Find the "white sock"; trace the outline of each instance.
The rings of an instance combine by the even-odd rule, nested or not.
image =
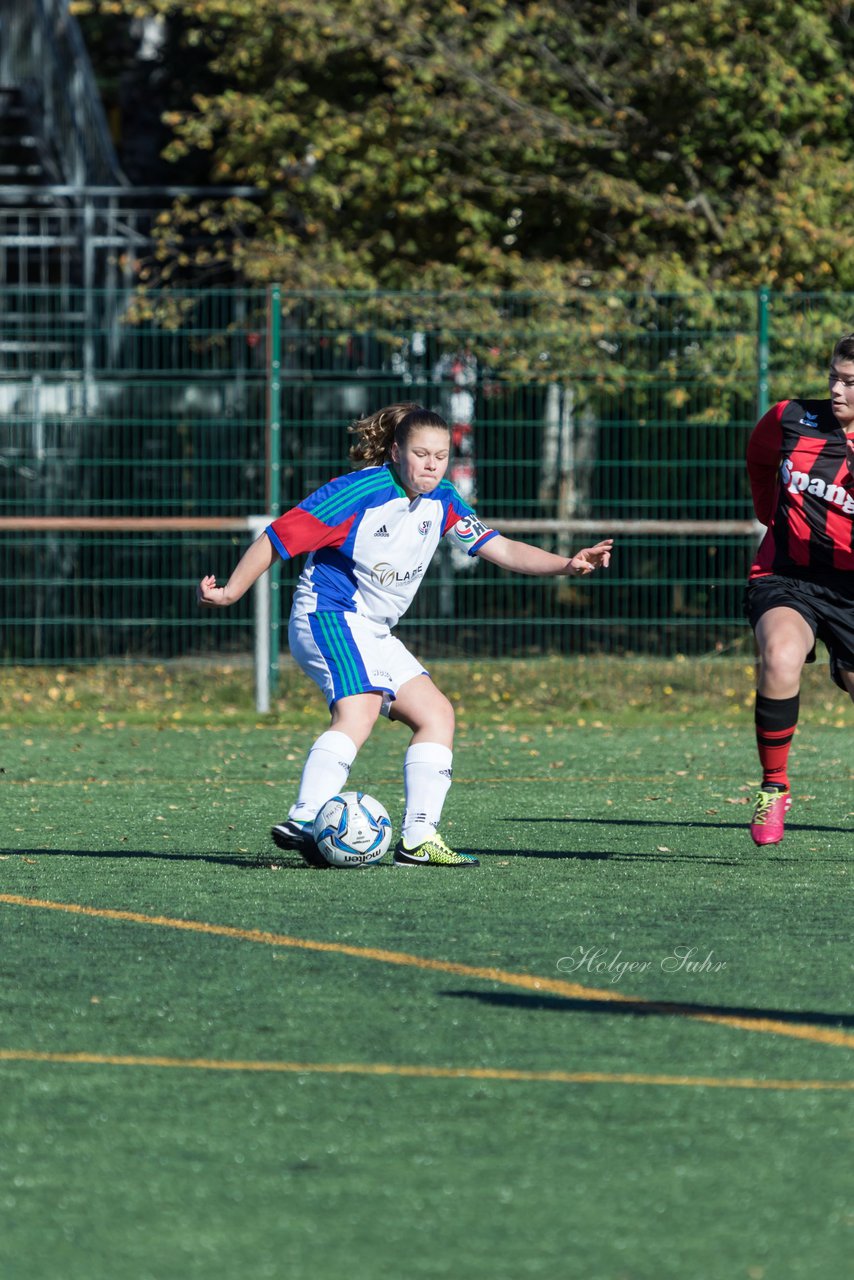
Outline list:
[[[290,819],[301,823],[312,822],[322,804],[329,798],[342,790],[358,751],[355,743],[346,734],[333,730],[327,730],[317,739],[310,750],[303,769],[298,796],[288,815]]]
[[[434,743],[420,743],[409,746],[404,762],[405,808],[402,825],[402,836],[405,846],[411,848],[434,835],[440,822],[444,801],[451,784],[453,753],[448,747]]]

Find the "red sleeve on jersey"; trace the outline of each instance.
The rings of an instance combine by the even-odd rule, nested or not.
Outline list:
[[[275,519],[267,529],[268,536],[284,558],[291,558],[303,553],[318,550],[323,547],[342,546],[356,518],[356,513],[351,514],[343,523],[330,526],[298,506]]]
[[[449,506],[445,514],[444,525],[442,531],[443,538],[450,528],[451,528],[463,518],[462,514],[451,506]]]
[[[782,437],[781,418],[788,401],[781,401],[768,410],[759,421],[752,432],[747,449],[747,467],[755,514],[762,524],[769,525],[775,510],[779,478],[780,456]]]
[[[773,535],[769,530],[763,538],[752,565],[748,576],[750,581],[774,572],[775,545]]]

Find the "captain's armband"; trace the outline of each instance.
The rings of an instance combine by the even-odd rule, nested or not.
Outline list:
[[[480,521],[476,515],[472,514],[461,519],[448,531],[448,537],[454,545],[471,556],[483,542],[497,535],[496,531]]]

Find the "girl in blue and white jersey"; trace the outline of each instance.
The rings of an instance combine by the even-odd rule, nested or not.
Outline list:
[[[454,709],[421,665],[391,630],[411,603],[442,537],[448,537],[460,548],[511,571],[540,576],[585,575],[610,564],[611,538],[567,558],[504,536],[483,523],[445,478],[450,452],[450,430],[443,418],[413,402],[389,406],[353,425],[356,441],[349,453],[357,470],[329,482],[274,521],[247,551],[223,587],[212,574],[202,579],[197,591],[199,604],[213,608],[235,603],[274,562],[309,552],[294,595],[289,625],[289,645],[296,662],[322,689],[331,711],[331,726],[314,742],[304,766],[298,796],[286,819],[272,828],[272,838],[279,848],[298,851],[311,866],[326,866],[312,839],[313,820],[322,803],[344,788],[352,764],[381,713],[404,723],[413,733],[404,761],[405,805],[401,835],[394,852],[395,865],[474,866],[477,858],[451,850],[437,832],[444,802],[451,783]]]

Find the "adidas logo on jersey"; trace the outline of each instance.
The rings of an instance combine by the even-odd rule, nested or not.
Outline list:
[[[386,525],[383,525],[375,532],[374,537],[386,537],[386,538],[390,536],[387,529]]]

